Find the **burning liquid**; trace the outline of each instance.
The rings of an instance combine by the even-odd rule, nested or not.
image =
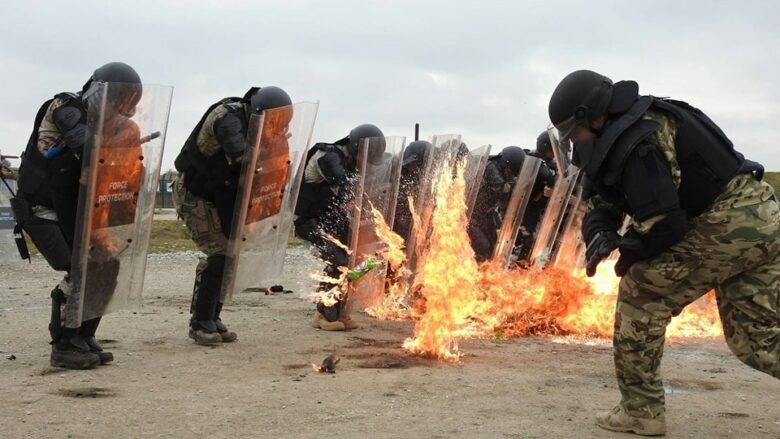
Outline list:
[[[492,262],[477,264],[468,237],[463,169],[459,168],[455,178],[444,172],[437,181],[436,208],[433,212],[433,229],[425,259],[417,268],[416,284],[420,286],[420,297],[414,305],[416,312],[414,334],[404,342],[404,348],[416,354],[454,361],[459,357],[458,342],[463,339],[477,337],[504,337],[530,335],[575,335],[599,337],[611,337],[618,281],[609,263],[602,263],[596,276],[588,278],[581,271],[569,272],[550,267],[544,270],[506,270]],[[698,337],[717,336],[722,333],[712,293],[673,319],[666,333],[672,337]],[[373,316],[392,319],[408,317],[402,305],[407,293],[398,289],[401,283],[390,280],[385,302],[369,310]],[[389,245],[388,256],[402,254],[398,240],[384,239]]]

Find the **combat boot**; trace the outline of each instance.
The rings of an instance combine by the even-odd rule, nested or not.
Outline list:
[[[61,335],[58,340],[52,342],[52,350],[50,358],[50,366],[57,367],[80,370],[93,368],[100,364],[100,357],[95,353],[90,351],[90,347],[78,333],[78,329],[68,328],[62,328]]]
[[[104,351],[102,347],[96,339],[95,334],[100,322],[101,318],[98,317],[93,319],[82,322],[80,330],[80,334],[90,349],[90,351],[98,355],[100,359],[100,363],[104,365],[113,361],[114,357],[111,352]]]
[[[314,316],[312,323],[312,327],[328,331],[343,331],[346,329],[343,322],[338,320],[332,322],[327,320],[319,311],[315,311]]]
[[[228,343],[233,342],[237,340],[237,333],[230,331],[222,321],[220,315],[222,309],[223,303],[219,302],[216,308],[216,315],[215,322],[217,329],[223,343]]]
[[[355,329],[359,327],[358,325],[353,319],[349,318],[341,318],[343,319],[339,319],[339,320],[344,326],[346,330],[350,330]]]
[[[619,432],[628,432],[646,436],[657,436],[664,435],[667,431],[665,417],[663,414],[654,418],[650,417],[639,417],[628,414],[620,404],[610,411],[598,414],[596,418],[596,425],[607,430]]]
[[[213,345],[222,343],[222,338],[219,333],[215,321],[198,321],[192,320],[189,331],[189,337],[193,339],[198,345]]]

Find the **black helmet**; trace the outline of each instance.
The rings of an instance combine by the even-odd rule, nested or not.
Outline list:
[[[537,137],[536,142],[536,153],[541,157],[546,159],[548,153],[552,152],[552,145],[550,139],[549,134],[547,130],[545,130]]]
[[[94,71],[91,80],[101,82],[114,82],[136,84],[141,84],[140,76],[138,74],[131,66],[121,62],[111,62],[100,67]]]
[[[383,132],[376,126],[372,124],[361,124],[351,130],[347,137],[335,143],[340,144],[345,144],[349,153],[354,157],[357,158],[360,142],[363,139],[376,139],[369,142],[368,161],[373,164],[381,164],[383,160],[383,156],[385,151],[385,142]]]
[[[626,112],[638,98],[638,84],[633,81],[620,81],[614,84],[610,78],[589,70],[578,70],[567,75],[559,84],[551,96],[548,109],[550,120],[559,131],[561,142],[569,138],[577,126],[590,127],[590,123],[601,115],[618,114]]]
[[[550,99],[548,110],[550,119],[559,131],[562,139],[570,137],[577,126],[589,126],[589,123],[606,112],[613,94],[613,84],[610,78],[588,70],[578,70],[566,76],[557,86]]]
[[[291,97],[281,88],[274,86],[261,87],[263,88],[255,87],[251,88],[246,94],[244,98],[249,101],[249,105],[251,109],[251,113],[258,114],[262,113],[264,110],[289,106],[292,105]]]
[[[500,163],[504,169],[509,169],[514,175],[518,175],[525,158],[525,153],[523,149],[517,146],[507,146],[500,152],[499,157]]]
[[[130,117],[135,113],[135,107],[140,100],[142,93],[141,79],[137,72],[130,66],[121,62],[111,62],[96,69],[90,78],[85,84],[82,90],[82,99],[86,100],[94,93],[105,83],[116,83],[116,86],[109,86],[108,91],[107,102],[121,114]]]
[[[412,163],[422,163],[424,159],[426,152],[430,148],[432,148],[432,144],[429,142],[421,140],[411,142],[404,150],[402,166],[406,166]]]

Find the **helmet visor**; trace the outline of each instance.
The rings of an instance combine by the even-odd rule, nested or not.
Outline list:
[[[574,117],[571,117],[558,124],[554,125],[554,127],[558,132],[558,139],[562,142],[571,140],[572,136],[573,136],[578,124]]]

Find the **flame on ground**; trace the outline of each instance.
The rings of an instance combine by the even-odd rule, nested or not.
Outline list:
[[[436,182],[436,208],[433,212],[433,227],[425,259],[417,268],[416,284],[421,285],[421,297],[414,307],[418,311],[413,336],[404,342],[404,347],[415,354],[456,361],[460,355],[458,344],[460,340],[476,337],[505,337],[531,335],[574,335],[600,337],[610,337],[612,332],[616,295],[619,280],[613,273],[614,262],[601,263],[596,276],[588,279],[582,270],[566,270],[550,267],[544,270],[507,270],[492,261],[477,265],[467,232],[465,193],[466,184],[461,166],[455,177],[444,172]],[[709,294],[706,299],[690,306],[666,328],[669,337],[697,337],[718,336],[721,331],[713,296]],[[383,318],[409,318],[409,313],[404,314],[407,292],[392,289],[404,283],[391,280],[385,302],[371,310],[371,314]],[[402,253],[398,240],[386,239],[389,245],[388,254]]]

